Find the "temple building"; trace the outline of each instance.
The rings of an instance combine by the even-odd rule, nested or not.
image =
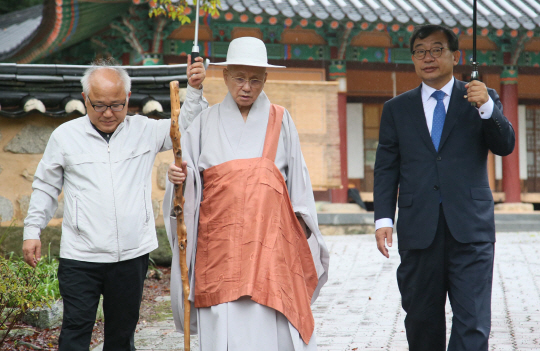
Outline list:
[[[317,199],[335,202],[347,202],[347,188],[357,188],[367,204],[373,201],[373,172],[381,112],[385,101],[420,84],[412,63],[409,42],[414,26],[422,24],[442,24],[451,28],[460,39],[461,62],[454,70],[456,79],[468,81],[471,73],[472,43],[472,0],[222,0],[219,15],[211,16],[188,7],[186,14],[193,20],[191,24],[182,25],[165,17],[149,18],[148,11],[156,2],[117,0],[111,1],[45,0],[43,5],[0,16],[0,132],[0,165],[4,170],[0,175],[0,184],[7,171],[3,163],[6,158],[8,137],[13,137],[28,125],[45,125],[74,118],[85,112],[79,108],[67,109],[70,100],[82,101],[78,84],[82,67],[97,57],[113,56],[128,67],[135,81],[130,113],[146,113],[155,118],[168,118],[168,78],[175,77],[185,85],[185,63],[193,45],[195,14],[200,16],[199,41],[201,55],[213,62],[224,61],[229,41],[244,36],[258,37],[266,43],[270,62],[288,69],[269,69],[268,94],[274,103],[282,104],[290,110],[300,133],[303,151],[312,176]],[[540,0],[483,0],[478,2],[477,58],[481,80],[500,94],[505,113],[516,130],[516,150],[508,157],[489,156],[489,180],[496,202],[540,204]],[[205,91],[211,103],[218,103],[227,89],[221,82],[221,69],[209,65]],[[161,108],[143,107],[152,100]],[[14,194],[9,201],[16,203]]]

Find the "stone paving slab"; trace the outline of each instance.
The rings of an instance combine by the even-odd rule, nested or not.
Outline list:
[[[390,260],[383,257],[376,249],[373,235],[347,235],[326,237],[331,256],[329,280],[312,308],[316,324],[318,349],[322,351],[345,351],[368,350],[404,351],[408,349],[403,321],[405,316],[401,306],[395,273],[399,263],[399,256],[396,247],[390,249]],[[490,350],[506,351],[527,350],[540,350],[540,232],[498,233],[497,238],[494,273],[492,307],[492,331],[490,337]],[[172,319],[149,325],[140,324],[135,338],[137,350],[183,350],[183,336],[175,331]],[[447,308],[447,334],[449,337],[452,315],[449,302]],[[197,336],[192,336],[192,350],[198,350]]]

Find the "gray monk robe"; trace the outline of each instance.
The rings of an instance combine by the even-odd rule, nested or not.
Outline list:
[[[187,99],[181,110],[181,123],[183,155],[188,164],[188,172],[185,191],[185,220],[188,231],[187,255],[191,288],[190,301],[194,301],[194,275],[199,206],[202,199],[202,178],[199,172],[231,160],[261,157],[271,103],[263,91],[250,110],[245,123],[236,104],[229,93],[222,103],[209,108],[200,91],[188,87]],[[192,309],[191,332],[198,332],[202,351],[253,350],[298,350],[316,350],[316,339],[314,334],[307,345],[302,340],[298,332],[281,313],[252,301],[249,297],[243,297],[238,300],[205,308]],[[329,255],[318,226],[314,199],[308,172],[301,153],[298,134],[290,115],[285,109],[275,163],[286,181],[294,212],[303,218],[312,234],[308,240],[319,279],[312,301],[316,299],[321,288],[327,280]],[[165,222],[173,253],[171,280],[171,301],[175,322],[179,331],[183,330],[183,302],[176,236],[176,219],[172,217]],[[174,187],[168,181],[163,208],[164,214],[171,214]]]

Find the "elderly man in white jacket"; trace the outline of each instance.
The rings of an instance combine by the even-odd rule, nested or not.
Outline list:
[[[28,215],[25,221],[23,251],[26,262],[34,267],[41,256],[40,232],[48,224],[58,205],[57,199],[63,187],[65,204],[60,250],[59,283],[64,305],[64,315],[58,350],[88,350],[100,295],[104,297],[105,332],[104,350],[134,350],[134,332],[138,321],[144,281],[148,265],[149,252],[158,247],[151,201],[151,174],[156,154],[172,147],[169,135],[170,120],[153,120],[143,116],[126,116],[130,97],[131,80],[124,69],[103,61],[89,67],[81,80],[88,115],[62,124],[53,132],[35,174]]]

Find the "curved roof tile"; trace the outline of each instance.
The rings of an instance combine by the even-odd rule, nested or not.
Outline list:
[[[221,4],[223,11],[231,7],[239,12],[248,11],[258,15],[262,9],[271,15],[281,14],[287,17],[298,16],[304,18],[316,17],[323,20],[327,19],[360,21],[377,22],[375,21],[421,24],[425,23],[442,24],[453,27],[459,24],[464,27],[472,27],[472,0],[223,0]],[[482,0],[478,5],[478,27],[486,27],[533,30],[540,27],[540,0]]]
[[[30,115],[22,110],[21,99],[27,96],[33,96],[43,102],[47,108],[47,112],[41,114],[51,117],[64,117],[68,115],[63,106],[63,102],[68,97],[81,100],[80,93],[82,89],[80,80],[84,72],[89,66],[81,65],[27,64],[0,63],[0,116],[11,118],[22,118]],[[132,85],[131,90],[130,106],[141,111],[144,100],[150,98],[159,102],[163,105],[166,111],[162,113],[154,113],[155,117],[162,118],[169,118],[169,81],[178,80],[182,86],[187,85],[186,64],[177,64],[175,65],[136,66],[124,66],[131,78]]]
[[[0,16],[0,59],[16,48],[29,41],[34,35],[42,20],[43,5],[37,5],[26,9]]]

